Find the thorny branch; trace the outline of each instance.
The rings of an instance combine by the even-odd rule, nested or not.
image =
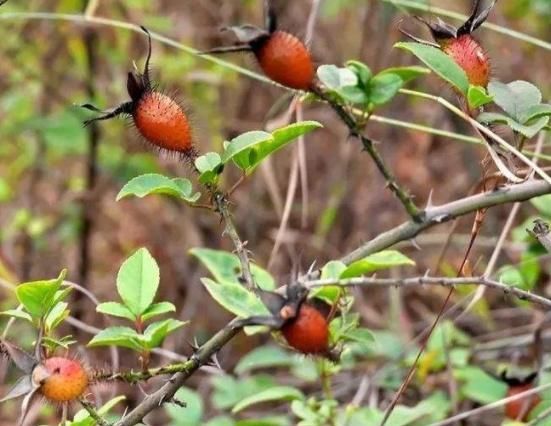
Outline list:
[[[540,305],[551,310],[551,300],[535,294],[488,278],[483,276],[451,278],[443,277],[419,276],[420,277],[400,278],[375,278],[363,277],[338,280],[328,279],[308,281],[303,284],[309,287],[318,287],[330,285],[349,286],[390,287],[408,287],[426,285],[438,285],[448,287],[452,287],[458,285],[480,285],[499,290],[508,295]]]
[[[217,210],[220,214],[225,224],[225,233],[232,240],[237,255],[240,261],[241,267],[242,277],[248,289],[251,289],[255,287],[255,283],[250,268],[250,262],[246,247],[246,242],[242,242],[238,234],[229,211],[227,198],[221,193],[214,193],[213,198]]]
[[[341,119],[341,120],[348,128],[351,135],[357,138],[361,141],[363,148],[371,157],[379,171],[386,181],[388,187],[402,203],[407,212],[416,223],[422,221],[422,213],[414,203],[411,196],[399,185],[396,178],[385,163],[381,155],[375,146],[373,141],[362,133],[359,125],[354,117],[346,111],[344,107],[330,98],[320,88],[316,87],[312,89],[316,95],[328,103]]]
[[[111,426],[109,422],[102,418],[96,410],[93,404],[92,404],[84,399],[79,399],[80,404],[82,405],[85,410],[86,410],[99,426]]]

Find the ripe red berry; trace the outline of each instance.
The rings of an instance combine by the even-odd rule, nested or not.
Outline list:
[[[523,398],[507,403],[505,407],[505,416],[513,420],[517,419],[524,422],[533,408],[540,403],[541,399],[537,393]],[[507,398],[529,390],[533,388],[533,383],[522,383],[524,384],[511,385],[507,392]]]
[[[88,386],[89,380],[87,372],[80,362],[75,360],[61,357],[53,357],[48,359],[36,367],[33,373],[33,380],[40,385],[40,392],[49,400],[55,402],[64,402],[73,401],[82,396]]]
[[[328,323],[325,317],[314,307],[306,303],[302,303],[295,318],[284,324],[281,331],[286,340],[289,345],[298,351],[305,354],[324,354],[328,353],[329,343],[329,334]]]
[[[300,90],[309,90],[314,77],[314,66],[310,53],[304,44],[292,34],[282,31],[275,31],[264,41],[257,46],[253,47],[253,51],[264,73],[273,80],[285,86]]]
[[[309,51],[305,44],[292,34],[277,29],[277,20],[274,10],[268,5],[266,12],[266,23],[264,29],[251,25],[245,25],[225,28],[234,33],[240,44],[233,46],[216,48],[203,53],[221,53],[241,51],[249,51],[255,55],[261,68],[268,77],[279,84],[298,90],[310,90],[315,75],[314,64]]]
[[[484,50],[476,40],[471,36],[467,34],[456,38],[442,42],[441,46],[443,51],[451,57],[465,72],[468,78],[470,84],[485,87],[488,85],[490,78],[490,64],[488,56]]]
[[[185,153],[191,151],[193,147],[192,143],[191,128],[185,113],[180,106],[173,99],[166,95],[158,92],[147,92],[141,96],[137,103],[132,115],[135,125],[144,138],[154,145],[165,150]]]
[[[469,84],[486,87],[490,79],[490,64],[489,57],[479,43],[471,35],[476,29],[484,23],[497,0],[495,0],[485,9],[481,11],[481,0],[474,0],[474,6],[471,15],[463,25],[458,28],[448,24],[439,19],[436,23],[429,22],[419,17],[415,17],[429,28],[436,43],[422,40],[402,30],[405,35],[418,42],[439,48],[456,62],[465,72],[468,78]]]
[[[149,74],[149,63],[151,55],[151,38],[148,31],[142,27],[148,36],[149,46],[148,54],[145,64],[143,73],[128,73],[127,90],[131,100],[110,111],[101,111],[89,104],[81,105],[85,108],[104,114],[100,116],[86,121],[85,125],[98,120],[104,120],[116,117],[120,115],[126,115],[131,117],[141,135],[150,143],[156,147],[167,151],[181,153],[189,157],[195,157],[191,128],[187,115],[181,106],[172,98],[154,89]]]

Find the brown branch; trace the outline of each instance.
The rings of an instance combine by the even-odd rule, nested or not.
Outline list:
[[[240,261],[242,277],[247,287],[250,289],[255,287],[255,283],[250,268],[250,262],[246,247],[246,242],[242,242],[238,234],[229,211],[227,198],[221,192],[215,192],[213,195],[213,199],[216,206],[216,210],[220,213],[225,224],[225,234],[229,236],[235,247],[235,251]]]
[[[411,196],[399,185],[396,178],[387,166],[378,150],[377,150],[373,141],[362,133],[359,125],[354,116],[348,113],[343,106],[336,102],[324,93],[322,89],[314,86],[311,90],[323,100],[327,102],[340,118],[343,123],[348,127],[351,135],[359,139],[362,144],[363,148],[371,157],[380,172],[386,181],[388,187],[400,201],[407,212],[415,222],[422,222],[422,213],[414,203]]]
[[[549,309],[551,309],[551,299],[546,298],[538,295],[488,278],[483,276],[475,277],[465,277],[453,278],[441,277],[419,276],[420,277],[400,278],[378,278],[362,277],[338,280],[332,279],[328,279],[308,281],[303,284],[309,287],[317,287],[330,285],[347,286],[389,287],[408,287],[426,285],[437,285],[447,287],[453,287],[457,285],[480,285],[496,289],[507,295],[511,295],[519,299],[529,301]]]
[[[539,241],[542,246],[549,252],[551,253],[551,234],[549,224],[539,219],[534,220],[534,225],[532,229],[525,230],[532,236]]]
[[[141,422],[146,415],[165,402],[169,401],[188,378],[200,367],[210,361],[211,357],[215,354],[239,332],[238,328],[233,327],[233,322],[230,322],[227,326],[222,329],[203,345],[198,350],[186,364],[187,366],[186,370],[173,375],[165,385],[153,393],[147,396],[131,411],[122,419],[114,425],[116,426],[133,426]]]

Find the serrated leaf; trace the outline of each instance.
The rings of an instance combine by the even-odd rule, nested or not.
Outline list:
[[[91,339],[87,346],[91,347],[104,346],[120,346],[139,351],[143,349],[143,345],[140,342],[140,335],[134,330],[128,327],[114,326],[116,327],[109,327],[101,331]]]
[[[141,317],[143,321],[147,321],[152,318],[156,316],[171,312],[175,312],[176,310],[175,306],[169,302],[158,302],[160,303],[155,303],[151,305],[142,313]]]
[[[468,90],[467,97],[468,103],[471,108],[478,108],[491,102],[492,102],[493,98],[492,96],[488,95],[484,87],[470,85]]]
[[[465,71],[452,59],[438,48],[419,43],[409,42],[400,42],[393,45],[395,47],[406,50],[412,53],[443,79],[459,90],[462,94],[466,95],[469,87],[469,82]]]
[[[47,314],[54,306],[56,295],[61,286],[66,274],[65,270],[61,272],[58,278],[50,280],[29,282],[18,285],[15,290],[17,299],[25,308],[30,315],[35,318],[41,318]]]
[[[549,120],[549,117],[543,117],[539,118],[536,122],[529,125],[523,125],[512,118],[503,114],[499,113],[481,113],[477,118],[478,121],[482,123],[499,123],[508,125],[513,131],[523,134],[526,138],[531,138],[544,128]]]
[[[392,267],[408,265],[414,266],[415,262],[410,258],[395,250],[384,250],[368,256],[358,261],[352,263],[341,273],[340,278],[343,279],[356,277],[369,274],[379,270],[392,268]]]
[[[167,336],[179,328],[188,323],[173,319],[166,319],[166,320],[150,324],[144,331],[143,335],[147,344],[148,349],[152,349],[156,347],[159,347]]]
[[[241,265],[239,259],[235,254],[220,250],[216,250],[205,248],[193,248],[188,252],[200,260],[213,276],[215,281],[222,282],[226,281],[238,283],[241,275]],[[264,290],[273,290],[275,287],[275,280],[268,271],[255,264],[251,264],[250,269],[255,282]]]
[[[233,407],[232,413],[236,413],[256,404],[260,403],[278,401],[284,401],[303,400],[304,396],[301,391],[295,388],[287,386],[277,386],[258,393],[255,395],[245,398]]]
[[[270,315],[269,311],[259,298],[253,292],[248,290],[240,284],[233,282],[224,281],[220,282],[216,282],[207,278],[201,278],[201,281],[211,296],[224,308],[235,315],[241,317],[247,317],[255,315]]]
[[[524,123],[529,123],[530,121],[551,115],[551,104],[538,104],[540,105],[535,105],[529,108],[522,114],[521,121]]]
[[[105,314],[117,317],[124,318],[134,321],[136,319],[136,315],[131,312],[128,307],[120,303],[116,302],[105,302],[96,306],[96,312]]]
[[[391,73],[384,74],[379,74],[375,76],[369,81],[368,94],[368,101],[376,105],[382,105],[390,101],[398,92],[403,85],[403,80],[398,75]]]
[[[507,84],[497,81],[490,82],[488,86],[488,93],[494,97],[494,102],[508,114],[512,118],[519,123],[524,124],[523,115],[531,108],[541,103],[542,98],[541,93],[537,87],[528,82],[519,80]]]
[[[156,294],[159,283],[159,269],[156,262],[147,249],[142,248],[138,250],[123,263],[117,276],[117,289],[120,296],[124,303],[133,314],[137,316],[141,315],[152,303]]]
[[[190,180],[183,178],[170,178],[166,176],[158,174],[145,174],[134,178],[127,183],[120,191],[116,199],[118,201],[129,196],[135,196],[141,198],[153,194],[158,194],[167,195],[185,200],[190,203],[196,202],[200,198],[200,193],[193,193],[192,184]]]

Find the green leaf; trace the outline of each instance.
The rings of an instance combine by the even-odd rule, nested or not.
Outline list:
[[[174,422],[173,425],[182,426],[199,426],[203,424],[202,420],[204,408],[202,398],[197,392],[185,387],[181,387],[175,394],[175,398],[180,401],[184,402],[187,406],[183,407],[172,403],[167,403],[165,406],[168,414]]]
[[[148,349],[152,349],[160,346],[166,337],[167,336],[179,328],[188,323],[173,319],[166,319],[166,320],[158,322],[153,323],[148,326],[143,333],[144,339],[147,343]]]
[[[493,97],[488,95],[484,87],[478,86],[469,85],[467,96],[468,103],[471,108],[478,108],[489,103],[493,101]]]
[[[255,404],[266,402],[279,401],[286,401],[301,400],[305,398],[301,391],[295,388],[287,386],[276,386],[244,399],[233,407],[232,413],[236,413]]]
[[[394,46],[408,51],[412,53],[443,79],[459,90],[462,94],[466,95],[468,90],[469,84],[467,76],[464,70],[452,59],[438,48],[419,43],[409,42],[398,42]]]
[[[241,358],[234,370],[239,375],[259,369],[267,368],[286,367],[294,364],[294,356],[289,353],[278,346],[262,346],[253,350]]]
[[[366,87],[368,83],[372,76],[372,72],[368,66],[362,62],[354,60],[350,60],[345,63],[346,67],[353,71],[359,81],[360,85]],[[349,79],[350,83],[354,79]]]
[[[96,306],[96,312],[105,314],[117,317],[124,318],[134,321],[136,319],[136,315],[131,312],[127,306],[117,302],[106,302],[100,304]]]
[[[528,123],[533,120],[538,119],[542,117],[549,116],[551,115],[551,104],[538,104],[540,105],[535,105],[527,109],[523,114],[521,118],[523,123]]]
[[[175,312],[176,310],[175,306],[169,302],[158,302],[160,303],[155,303],[151,305],[142,313],[141,317],[143,321],[147,321],[152,318],[156,316],[171,312]]]
[[[117,196],[117,201],[129,196],[135,196],[142,198],[151,194],[162,194],[182,199],[190,203],[196,202],[200,197],[200,193],[193,193],[192,184],[190,180],[183,178],[176,178],[172,179],[168,177],[158,174],[145,174],[134,178],[127,183],[121,190]]]
[[[258,131],[249,132],[239,136],[226,144],[226,149],[223,159],[224,163],[231,160],[248,175],[252,173],[261,162],[270,155],[281,149],[288,144],[297,138],[317,128],[322,127],[320,123],[313,121],[304,121],[295,123],[276,130],[271,134],[266,132]]]
[[[398,92],[403,85],[403,80],[398,75],[391,73],[384,74],[379,74],[372,78],[369,83],[368,94],[369,101],[375,105],[381,105],[390,101]]]
[[[331,305],[334,303],[341,294],[342,290],[339,286],[335,285],[327,286],[317,288],[313,288],[310,292],[310,296],[323,300]],[[347,267],[342,261],[331,261],[322,267],[320,279],[338,279],[342,273]]]
[[[251,131],[240,135],[233,139],[225,145],[225,150],[223,155],[222,162],[225,164],[232,160],[240,168],[245,171],[250,167],[251,161],[251,156],[252,148],[259,144],[274,140],[272,134],[264,131]]]
[[[508,125],[514,131],[522,134],[528,138],[531,138],[544,128],[549,120],[549,117],[543,117],[539,118],[536,122],[528,125],[523,125],[516,121],[512,118],[500,113],[481,113],[477,118],[478,121],[484,123],[500,123]]]
[[[350,341],[356,342],[361,344],[372,343],[375,339],[372,332],[366,328],[356,328],[347,332],[343,333],[342,337],[343,336],[345,340]]]
[[[547,194],[542,196],[536,197],[529,200],[532,205],[542,214],[551,219],[551,194]],[[523,227],[523,233],[525,232]]]
[[[56,302],[56,295],[61,286],[66,275],[66,270],[63,270],[60,274],[58,278],[50,280],[24,283],[17,286],[15,290],[17,299],[25,308],[28,313],[34,318],[42,318],[52,309]]]
[[[348,86],[354,86],[359,82],[355,72],[348,68],[339,68],[334,65],[320,65],[317,70],[317,75],[320,80],[328,89],[335,90]],[[365,68],[364,70],[364,78],[365,76]]]
[[[412,265],[410,266],[416,265],[414,261],[396,250],[383,250],[383,251],[370,255],[349,265],[341,274],[340,278],[344,279],[356,277],[369,274],[379,270],[391,268],[397,266]]]
[[[22,310],[15,309],[11,309],[13,310],[8,310],[0,312],[0,315],[3,315],[15,318],[26,320],[30,322],[32,322],[32,316]]]
[[[499,280],[505,284],[510,286],[522,288],[524,287],[524,280],[522,275],[520,271],[516,268],[512,266],[508,265],[503,267],[500,271],[498,271]]]
[[[407,66],[405,67],[398,67],[388,68],[380,72],[378,75],[392,74],[396,75],[401,78],[404,84],[414,79],[427,74],[430,74],[430,69],[424,67],[418,66]]]
[[[84,409],[77,411],[72,421],[68,422],[67,426],[96,426],[97,424],[95,420],[91,418],[90,414]],[[97,411],[100,416],[105,416],[114,406],[120,402],[125,400],[127,398],[122,395],[114,398],[110,400],[100,408]]]
[[[68,317],[70,312],[67,308],[69,303],[63,302],[59,302],[54,306],[46,316],[45,321],[46,330],[48,335]]]
[[[215,281],[222,282],[226,281],[240,283],[239,277],[241,276],[241,265],[238,256],[232,253],[220,250],[216,250],[204,248],[193,248],[188,252],[200,260],[213,276]],[[264,290],[273,290],[275,287],[275,281],[269,272],[257,265],[251,263],[250,267],[252,276],[257,284]]]
[[[507,389],[507,385],[503,382],[492,377],[478,367],[467,366],[461,369],[454,369],[454,375],[457,380],[461,382],[460,391],[462,395],[472,401],[482,404],[489,404],[505,397]]]
[[[222,374],[213,376],[211,382],[214,389],[212,396],[212,402],[215,408],[221,410],[225,410],[233,406],[245,398],[259,393],[276,385],[274,381],[273,375],[261,374],[241,377],[238,379],[226,374]]]
[[[139,316],[152,304],[158,288],[159,282],[159,269],[156,262],[147,249],[143,248],[138,250],[123,263],[117,276],[117,289],[120,296],[124,303],[134,315]]]
[[[207,278],[202,278],[201,281],[211,296],[223,307],[230,312],[240,317],[248,317],[254,315],[269,315],[270,313],[259,298],[252,292],[248,290],[240,284],[228,281],[216,282]]]
[[[114,326],[116,327],[109,327],[101,331],[94,336],[87,346],[91,347],[104,346],[120,346],[139,351],[143,350],[144,348],[140,340],[140,335],[134,330],[128,327]]]
[[[195,160],[195,166],[200,174],[199,181],[203,184],[213,184],[217,182],[219,174],[223,171],[223,165],[222,160],[219,154],[214,152],[210,152],[206,154],[199,157]]]
[[[529,109],[541,103],[542,98],[541,93],[537,87],[530,83],[525,81],[515,81],[507,84],[497,81],[491,81],[488,86],[488,93],[494,97],[494,102],[516,121],[524,125],[523,117]]]

